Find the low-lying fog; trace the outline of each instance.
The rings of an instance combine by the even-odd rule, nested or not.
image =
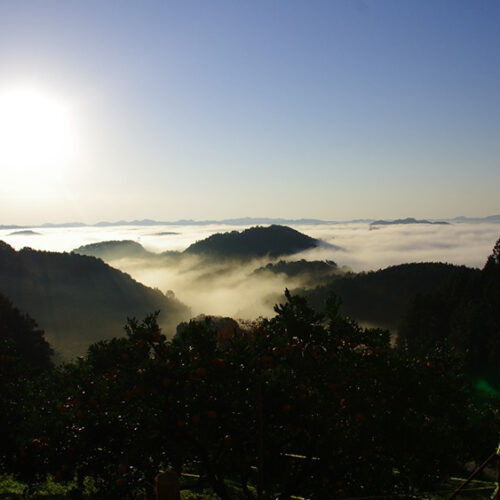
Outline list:
[[[294,229],[342,248],[338,250],[325,246],[291,256],[286,260],[333,260],[341,267],[347,267],[355,271],[367,271],[407,262],[445,262],[476,267],[482,267],[500,233],[500,224],[476,223],[459,223],[451,225],[427,225],[423,224],[383,226],[375,229],[364,223],[319,225],[292,225]],[[270,261],[265,260],[243,265],[208,265],[191,256],[175,263],[164,259],[122,259],[109,261],[110,264],[128,273],[138,281],[163,291],[172,290],[179,299],[191,307],[194,315],[201,313],[247,318],[271,314],[273,301],[277,300],[285,287],[293,288],[304,284],[303,280],[267,273],[265,277],[251,273],[256,269]],[[168,250],[183,250],[192,243],[218,232],[246,229],[242,226],[211,225],[207,226],[156,226],[57,228],[30,228],[35,234],[14,234],[15,230],[0,230],[0,238],[17,249],[27,246],[35,249],[58,251],[70,251],[82,245],[111,240],[135,240],[152,252],[159,253]]]

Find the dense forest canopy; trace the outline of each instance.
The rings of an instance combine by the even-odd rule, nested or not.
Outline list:
[[[8,401],[17,391],[19,405],[8,404],[6,415],[10,432],[1,432],[0,468],[33,487],[50,473],[56,482],[67,483],[75,496],[83,494],[86,478],[91,477],[95,498],[153,498],[152,481],[159,470],[167,468],[199,475],[198,487],[209,487],[223,500],[242,497],[269,499],[294,495],[327,499],[338,497],[369,495],[410,495],[436,487],[464,461],[485,455],[496,438],[493,412],[474,403],[454,352],[434,348],[421,357],[390,347],[388,331],[362,328],[339,314],[338,300],[331,296],[325,316],[312,310],[303,298],[286,293],[286,302],[276,306],[276,316],[220,335],[219,327],[208,319],[186,323],[170,342],[161,332],[154,315],[143,320],[129,319],[126,338],[105,340],[91,346],[85,356],[31,383],[22,377],[9,377],[1,395]]]
[[[413,297],[419,293],[430,293],[445,287],[447,283],[458,276],[474,276],[479,274],[479,270],[449,264],[437,263],[414,263],[392,266],[376,271],[357,273],[346,273],[337,275],[324,285],[296,291],[306,297],[312,306],[318,310],[323,310],[326,298],[333,293],[342,298],[342,312],[358,321],[364,322],[390,329],[395,331],[399,325],[403,315]]]
[[[500,239],[496,243],[484,267],[480,272],[472,273],[464,272],[456,275],[449,285],[433,293],[417,295],[406,314],[400,329],[398,342],[414,353],[422,353],[438,345],[450,345],[464,353],[466,361],[466,369],[470,374],[480,377],[485,377],[500,390],[500,387]]]
[[[0,343],[2,346],[2,355],[17,358],[29,369],[42,369],[49,368],[52,362],[51,359],[53,352],[50,346],[44,337],[44,332],[38,328],[37,323],[28,315],[16,308],[8,298],[0,294]]]
[[[329,280],[335,275],[341,274],[343,270],[339,269],[336,263],[330,260],[320,261],[308,261],[304,259],[290,261],[280,260],[277,262],[272,262],[255,270],[254,274],[265,277],[267,273],[276,274],[282,274],[288,278],[299,278],[305,281],[309,284],[313,284],[317,285]]]

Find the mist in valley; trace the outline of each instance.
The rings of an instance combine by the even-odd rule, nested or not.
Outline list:
[[[32,228],[38,235],[17,234],[4,230],[0,232],[0,237],[17,249],[27,246],[37,249],[59,251],[71,251],[80,246],[99,242],[129,240],[139,243],[147,252],[140,256],[126,257],[107,254],[103,259],[112,266],[129,274],[136,280],[169,295],[173,294],[191,308],[192,315],[205,314],[246,319],[273,315],[273,305],[282,299],[284,289],[312,288],[321,283],[322,273],[292,275],[259,269],[282,260],[333,261],[338,266],[334,273],[371,271],[402,263],[419,262],[443,262],[481,268],[499,234],[500,224],[461,223],[446,225],[398,225],[375,228],[366,223],[341,223],[318,225],[292,225],[294,229],[327,243],[300,253],[277,259],[263,258],[247,260],[218,260],[180,253],[191,244],[216,233],[245,229],[240,226],[213,225],[201,226],[160,226],[150,227],[134,226],[101,228],[97,227],[67,228]]]

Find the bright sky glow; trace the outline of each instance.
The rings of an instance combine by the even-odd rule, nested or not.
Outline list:
[[[74,159],[76,143],[76,131],[70,107],[59,98],[35,87],[16,86],[8,89],[0,89],[0,167],[3,181],[13,189],[32,186],[43,191],[47,185],[58,181]]]
[[[30,224],[76,220],[91,223],[101,220],[134,219],[216,219],[247,216],[325,219],[480,216],[500,213],[500,3],[496,0],[256,0],[249,2],[222,0],[164,0],[107,2],[88,0],[34,2],[0,1],[0,90],[2,94],[0,165],[0,223]],[[31,182],[30,191],[20,181]]]

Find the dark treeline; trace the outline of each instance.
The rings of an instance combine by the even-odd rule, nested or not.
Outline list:
[[[253,274],[265,276],[267,273],[278,274],[282,274],[289,278],[298,278],[308,283],[313,283],[317,285],[330,281],[332,277],[345,272],[338,267],[336,263],[330,260],[322,261],[309,261],[302,259],[296,261],[289,261],[281,260],[277,262],[268,264],[255,270]]]
[[[438,344],[455,347],[464,353],[467,372],[478,377],[483,377],[500,390],[500,238],[480,273],[460,273],[445,287],[432,294],[418,294],[405,316],[399,332],[399,343],[413,353],[420,354]]]
[[[450,281],[463,278],[468,279],[479,274],[479,270],[450,264],[438,263],[414,263],[399,265],[376,271],[356,273],[351,272],[339,274],[330,278],[327,284],[307,289],[299,289],[294,291],[305,296],[312,307],[321,311],[324,307],[326,298],[332,293],[342,298],[342,313],[360,321],[395,330],[399,327],[403,316],[414,296],[418,294],[435,292],[446,287]]]

